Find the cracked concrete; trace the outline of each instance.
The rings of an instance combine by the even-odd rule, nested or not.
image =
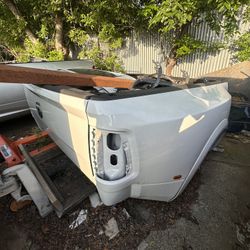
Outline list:
[[[202,184],[199,189],[199,196],[196,202],[191,207],[192,216],[196,219],[196,223],[190,221],[185,218],[180,218],[174,225],[170,226],[164,231],[152,231],[146,239],[139,245],[138,249],[142,250],[159,249],[214,249],[250,249],[250,143],[244,143],[236,138],[228,137],[224,137],[221,143],[225,150],[223,153],[217,152],[211,152],[203,163],[201,170],[201,180]]]

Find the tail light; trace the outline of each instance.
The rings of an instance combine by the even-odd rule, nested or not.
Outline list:
[[[115,132],[111,133],[106,131],[102,131],[92,127],[90,127],[89,136],[90,149],[90,153],[91,163],[96,175],[101,178],[105,180],[117,180],[122,178],[128,174],[131,165],[127,159],[132,157],[128,157],[129,152],[128,151],[128,143],[124,134]]]

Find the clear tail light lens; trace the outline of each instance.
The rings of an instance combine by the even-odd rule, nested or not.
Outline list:
[[[128,143],[126,140],[125,136],[120,134],[116,132],[112,133],[106,131],[102,131],[92,127],[90,127],[89,133],[90,153],[91,163],[96,175],[101,178],[105,180],[117,180],[122,178],[128,174],[128,166],[127,155]]]

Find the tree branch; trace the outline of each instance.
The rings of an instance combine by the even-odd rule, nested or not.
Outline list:
[[[17,7],[14,1],[12,0],[2,0],[12,13],[15,17],[18,20],[26,22],[24,23],[27,23],[21,12],[20,11]],[[27,24],[26,24],[25,28],[25,32],[28,37],[32,43],[36,43],[38,42],[38,38],[36,36],[31,30],[28,26]]]

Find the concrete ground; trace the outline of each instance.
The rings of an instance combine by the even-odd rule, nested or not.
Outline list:
[[[198,198],[191,207],[191,211],[193,219],[192,221],[185,218],[178,219],[175,224],[168,226],[166,230],[162,231],[151,231],[148,237],[141,242],[138,249],[142,250],[159,249],[211,249],[215,250],[228,249],[250,249],[250,137],[237,136],[226,137],[222,140],[221,144],[224,148],[224,152],[211,152],[201,166],[201,185],[198,191]]]

